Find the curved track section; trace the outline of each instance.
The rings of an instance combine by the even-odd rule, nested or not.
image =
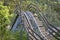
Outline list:
[[[56,38],[57,40],[60,40],[59,36],[60,37],[60,29],[58,29],[55,26],[49,23],[48,20],[46,18],[43,13],[40,12],[39,8],[36,5],[33,4],[31,4],[27,6],[29,10],[30,8],[33,8],[36,9],[37,12],[40,16],[43,22],[45,24],[49,34]],[[53,33],[55,33],[55,35]],[[52,32],[54,32],[52,33]],[[57,35],[57,36],[56,36]]]

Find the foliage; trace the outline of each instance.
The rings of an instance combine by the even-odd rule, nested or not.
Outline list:
[[[0,5],[0,26],[4,26],[9,24],[10,22],[10,20],[13,16],[13,14],[10,15],[9,12],[9,10],[7,6]],[[2,3],[1,2],[1,4],[2,4]]]
[[[60,26],[60,1],[57,0],[0,0],[1,2],[0,2],[0,34],[1,36],[0,36],[0,39],[2,37],[3,39],[2,40],[8,40],[9,39],[9,40],[19,40],[20,38],[19,37],[22,36],[19,33],[22,33],[23,35],[22,35],[23,37],[22,37],[22,40],[25,40],[26,39],[26,34],[25,34],[26,32],[25,31],[19,32],[20,31],[16,32],[13,34],[13,32],[7,31],[6,28],[11,23],[12,17],[14,18],[15,15],[13,14],[15,11],[17,7],[18,7],[18,10],[20,10],[21,7],[21,10],[28,11],[26,10],[27,8],[26,7],[27,7],[27,5],[29,5],[30,3],[32,3],[38,6],[41,12],[44,13],[44,15],[47,17],[48,20],[52,24],[56,26]],[[36,10],[32,9],[33,11],[36,11]],[[16,7],[16,6],[18,6]],[[24,33],[24,34],[23,33]],[[20,36],[19,36],[20,35]]]
[[[10,20],[13,16],[13,14],[10,15],[9,12],[9,10],[7,6],[3,6],[3,2],[0,2],[0,36],[1,34],[0,38],[1,40],[5,40],[4,39],[6,33],[6,29],[9,24],[10,24]]]

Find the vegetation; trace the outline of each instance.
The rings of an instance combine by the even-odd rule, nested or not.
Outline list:
[[[8,30],[7,32],[7,26],[9,26],[11,24],[12,20],[15,16],[14,11],[15,13],[16,7],[17,5],[18,9],[19,10],[20,10],[20,6],[22,10],[26,11],[27,4],[28,6],[30,3],[34,4],[38,6],[42,13],[44,13],[44,14],[47,18],[50,23],[57,27],[60,27],[60,1],[56,0],[0,0],[0,33],[1,37],[0,35],[0,40],[27,40],[26,32],[24,31],[18,31],[18,30],[13,34],[14,33]],[[22,34],[22,38],[19,37],[21,37],[20,32]],[[33,9],[32,9],[32,10],[36,11]],[[20,26],[19,25],[19,27],[20,27]]]
[[[24,31],[16,31],[14,34],[13,32],[8,30],[7,28],[11,22],[12,17],[14,16],[13,11],[11,15],[9,12],[10,11],[9,8],[11,6],[4,6],[2,1],[1,3],[0,1],[0,40],[9,40],[7,39],[12,40],[26,40],[26,32]],[[21,32],[22,35],[20,35]],[[7,29],[7,30],[6,31],[6,29]],[[21,37],[23,38],[20,38]]]

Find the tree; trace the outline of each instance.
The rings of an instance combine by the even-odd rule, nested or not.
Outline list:
[[[7,6],[3,6],[3,2],[0,2],[0,36],[1,34],[0,39],[4,40],[2,39],[6,36],[4,36],[6,33],[7,26],[10,24],[10,20],[13,16],[12,15],[14,14],[9,15],[9,10]]]
[[[22,40],[26,40],[26,32],[24,31],[20,32],[18,29],[15,33],[11,31],[9,31],[9,28],[7,31],[7,26],[10,25],[12,17],[14,16],[13,11],[11,15],[9,12],[10,9],[8,8],[12,6],[9,6],[3,5],[3,2],[0,2],[0,40],[20,40],[21,39],[20,36],[22,36]],[[20,35],[21,34],[23,35]]]

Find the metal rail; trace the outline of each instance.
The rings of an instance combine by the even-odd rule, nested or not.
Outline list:
[[[43,13],[40,13],[40,11],[39,8],[36,5],[33,4],[31,4],[27,6],[29,10],[32,7],[35,8],[37,10],[37,12],[41,17],[43,22],[45,23],[46,27],[48,27],[48,29],[50,29],[52,32],[54,32],[57,36],[53,35],[53,33],[50,32],[49,30],[49,32],[52,36],[55,37],[57,40],[60,40],[60,38],[57,38],[60,37],[60,34],[59,34],[60,33],[60,30],[56,28],[56,27],[49,23],[48,20],[46,18]],[[36,34],[41,40],[47,40],[47,38],[41,33],[41,31],[40,31],[40,34],[42,34],[41,36],[38,33],[35,32],[35,30],[33,29],[31,22],[28,16],[29,14],[28,15],[26,13],[23,13],[27,21],[28,24],[29,24],[29,27],[27,28],[25,27],[26,30],[28,34],[31,34],[35,39],[38,40],[38,38],[36,36],[32,34],[33,33]],[[10,30],[12,30],[13,27],[18,17],[18,14],[15,19]],[[32,15],[29,15],[32,16],[32,20],[34,20],[34,22],[37,26],[39,28],[34,18]],[[27,30],[31,30],[31,32],[28,31]],[[55,30],[51,29],[54,28]],[[44,38],[40,37],[43,36]],[[59,32],[58,34],[57,32]],[[31,37],[29,36],[32,39]],[[55,30],[57,30],[55,31]],[[56,31],[58,31],[56,32]],[[31,32],[33,32],[31,33]],[[59,36],[57,37],[57,36]],[[31,13],[32,14],[32,13]]]
[[[32,27],[32,26],[30,22],[29,23],[29,19],[27,15],[28,14],[24,14],[26,18],[29,25],[29,27],[33,28]],[[30,28],[30,30],[34,33],[42,40],[42,38],[35,32],[33,32]],[[32,35],[31,32],[30,34]]]
[[[35,22],[32,22],[36,24],[34,25],[39,29],[40,33],[43,38],[43,39],[47,40],[48,39],[44,36],[46,35],[43,35],[43,34],[39,28],[39,27],[34,17],[33,18],[33,14],[30,12],[28,10],[26,13],[31,16],[29,17],[33,20],[30,20]]]
[[[16,15],[16,16],[11,26],[10,32],[13,28],[14,24],[15,24],[17,19],[19,15]]]
[[[33,32],[40,38],[42,39],[40,40],[44,40],[42,37],[29,27],[27,28],[29,29]]]
[[[41,12],[39,8],[35,5],[34,4],[30,4],[28,5],[26,10],[30,9],[31,8],[37,9],[36,10],[39,15],[41,15],[42,19],[44,19],[45,19],[48,24],[54,28],[59,32],[60,32],[60,30],[56,28],[56,27],[49,23],[47,19],[46,18],[43,13],[39,13]],[[44,17],[45,18],[43,18],[43,17]]]
[[[28,24],[30,24],[29,27],[31,26],[31,25],[28,18],[26,14],[24,12],[24,15],[26,19]],[[36,40],[37,38],[28,31],[28,35],[30,33]],[[27,30],[29,29],[27,28],[26,28]]]
[[[60,40],[57,36],[56,38],[56,35],[55,35],[51,32],[50,31],[48,32],[58,40]]]
[[[27,6],[29,10],[31,7],[37,10],[37,12],[41,16],[42,20],[45,22],[46,25],[47,25],[48,29],[52,29],[51,31],[55,32],[58,36],[60,36],[60,34],[57,33],[58,32],[60,33],[60,30],[58,29],[54,26],[48,22],[48,20],[46,18],[43,13],[40,13],[40,11],[39,8],[36,5],[33,4],[31,4]],[[52,28],[54,28],[55,30],[53,30]],[[57,32],[54,31],[57,30]],[[51,35],[52,35],[52,32]],[[51,28],[51,27],[53,27]],[[50,33],[50,32],[49,33]],[[56,38],[56,37],[55,37]]]

